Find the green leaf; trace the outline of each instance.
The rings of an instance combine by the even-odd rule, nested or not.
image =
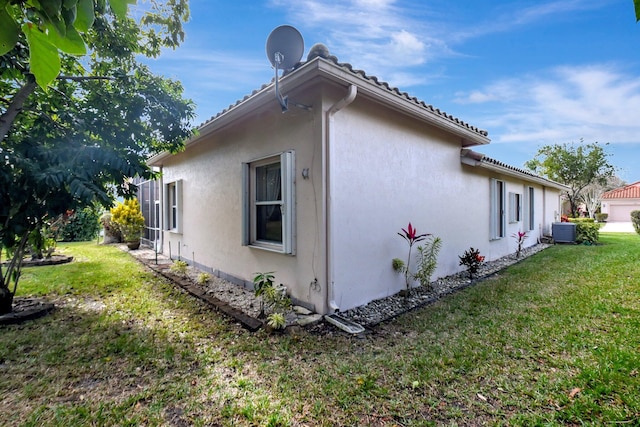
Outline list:
[[[87,52],[84,40],[82,38],[74,26],[68,26],[65,37],[61,37],[54,29],[47,25],[48,30],[47,37],[49,42],[64,52],[74,55],[85,55]]]
[[[634,0],[634,4],[636,17],[636,22],[640,21],[640,0]]]
[[[76,3],[77,5],[78,0],[63,0],[63,8],[69,10],[76,8]]]
[[[56,78],[60,70],[60,60],[57,48],[50,43],[48,37],[34,25],[30,23],[25,23],[22,28],[25,35],[26,35],[30,53],[30,65],[31,71],[35,77],[38,85],[44,89]]]
[[[129,4],[136,4],[136,0],[108,0],[112,11],[118,19],[122,20],[126,19],[127,11]]]
[[[7,11],[5,7],[0,10],[0,55],[3,55],[10,51],[15,45],[18,40],[19,34],[19,28],[17,24],[10,14]]]
[[[92,26],[94,22],[95,17],[94,6],[93,0],[79,0],[77,6],[77,10],[76,19],[74,23],[74,27],[81,32],[85,32],[89,30]]]
[[[56,16],[52,18],[51,17],[47,25],[48,27],[53,29],[56,32],[62,37],[66,37],[66,24],[64,20],[57,16]]]
[[[40,2],[41,9],[49,19],[53,21],[54,18],[59,17],[62,7],[62,0],[47,0]]]

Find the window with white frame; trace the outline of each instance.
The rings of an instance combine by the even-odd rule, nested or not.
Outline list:
[[[295,249],[294,223],[295,219],[295,157],[293,151],[288,151],[281,154],[243,164],[243,245],[251,246],[288,254],[295,254]]]
[[[182,233],[182,179],[165,184],[165,229],[178,233]]]
[[[522,207],[522,196],[520,193],[516,193],[510,192],[509,195],[509,223],[516,223],[521,221]]]
[[[524,224],[525,229],[529,231],[534,230],[535,226],[535,218],[534,214],[535,210],[534,197],[534,187],[525,187],[524,209],[525,213]]]
[[[505,190],[505,184],[502,180],[492,179],[490,181],[490,239],[499,239],[505,236],[506,231],[505,202],[506,195]]]

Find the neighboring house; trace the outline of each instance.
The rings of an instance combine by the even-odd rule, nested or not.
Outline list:
[[[635,210],[640,210],[640,181],[629,185],[606,192],[602,195],[601,210],[602,213],[607,213],[608,217],[607,221],[612,222],[631,222],[630,213]]]
[[[274,93],[274,84],[266,85],[201,125],[197,136],[187,142],[185,150],[177,154],[163,153],[150,158],[149,164],[162,170],[162,181],[142,185],[143,209],[151,217],[147,237],[165,254],[181,258],[236,283],[250,286],[255,272],[275,272],[276,280],[286,285],[294,301],[320,313],[346,310],[395,293],[404,288],[404,278],[392,269],[392,258],[407,259],[408,245],[397,233],[410,222],[422,233],[430,233],[443,239],[434,279],[460,271],[459,256],[473,245],[491,261],[516,251],[516,240],[511,234],[523,230],[529,233],[524,246],[535,245],[540,237],[551,232],[551,224],[559,215],[561,185],[486,157],[470,148],[489,143],[487,132],[470,125],[327,55],[311,57],[280,79],[280,89],[290,100],[290,110],[283,114]]]

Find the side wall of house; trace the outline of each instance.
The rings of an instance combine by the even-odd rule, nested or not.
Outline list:
[[[487,260],[494,260],[516,251],[516,240],[510,236],[523,228],[523,219],[510,223],[507,217],[504,238],[492,239],[490,235],[490,210],[491,178],[504,181],[506,195],[511,192],[523,195],[529,185],[534,188],[534,227],[525,243],[525,247],[536,244],[538,237],[548,229],[558,208],[559,192],[517,179],[492,173],[487,170],[460,164],[460,139],[427,125],[417,123],[358,97],[355,102],[334,117],[334,136],[331,148],[331,232],[334,300],[342,311],[397,292],[405,286],[403,277],[392,269],[391,262],[394,257],[407,261],[408,245],[398,234],[410,222],[421,233],[430,233],[442,239],[442,247],[433,279],[460,271],[458,256],[471,247],[478,248]],[[413,256],[411,262],[413,268],[416,262]]]
[[[320,142],[318,138],[320,123],[315,112],[292,108],[287,114],[282,114],[274,97],[273,108],[246,114],[245,122],[216,132],[182,152],[163,161],[163,187],[181,179],[181,232],[167,231],[166,222],[168,197],[165,190],[163,205],[164,224],[163,229],[163,252],[176,258],[179,250],[182,258],[215,272],[221,272],[222,276],[241,280],[248,288],[255,272],[274,272],[276,281],[287,286],[295,300],[307,301],[310,307],[324,307],[324,294],[311,285],[314,279],[323,280],[323,269],[321,263],[321,200],[322,182]],[[295,232],[296,252],[293,256],[242,245],[243,223],[243,179],[242,164],[281,153],[292,149],[295,154],[295,189],[296,211]],[[301,175],[303,169],[309,169],[309,178],[303,179]],[[311,104],[314,100],[305,100]]]

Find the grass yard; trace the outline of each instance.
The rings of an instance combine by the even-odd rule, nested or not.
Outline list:
[[[77,258],[72,264],[24,269],[19,295],[40,295],[56,301],[59,308],[47,317],[21,325],[0,327],[0,425],[5,426],[229,426],[326,426],[345,425],[402,426],[457,425],[640,425],[640,235],[602,233],[600,246],[554,246],[473,287],[383,325],[362,339],[337,333],[328,335],[270,336],[262,332],[252,334],[149,273],[125,253],[92,243],[63,245],[63,249]]]

